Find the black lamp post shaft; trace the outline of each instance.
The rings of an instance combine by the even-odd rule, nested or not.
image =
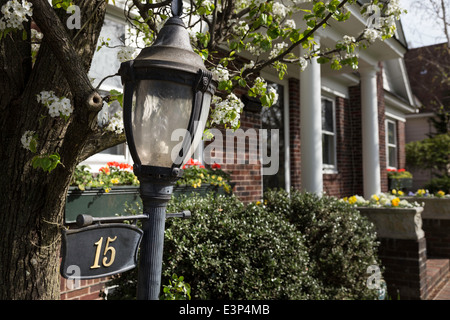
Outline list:
[[[139,179],[141,184],[140,189],[141,196],[143,203],[143,213],[149,217],[143,223],[143,227],[144,235],[141,243],[140,252],[140,257],[138,273],[138,279],[137,300],[158,300],[160,291],[161,283],[162,264],[164,241],[164,235],[167,203],[172,195],[174,180],[157,180],[149,179],[141,176]]]
[[[166,209],[165,207],[155,207],[153,208],[147,208],[148,219],[144,221],[143,226],[144,235],[141,246],[139,267],[137,300],[158,300],[160,291],[161,281],[162,264],[164,236]]]

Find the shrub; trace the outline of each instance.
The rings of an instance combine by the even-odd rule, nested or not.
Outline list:
[[[191,295],[193,299],[315,299],[320,298],[319,289],[314,279],[310,277],[309,261],[302,234],[291,224],[276,212],[267,212],[263,206],[254,204],[246,206],[235,197],[211,196],[204,198],[198,197],[182,198],[179,202],[173,201],[170,207],[171,211],[190,210],[193,217],[188,220],[172,219],[167,223],[163,274],[165,283],[172,273],[182,274],[191,287]]]
[[[425,186],[425,189],[428,189],[430,193],[436,193],[440,191],[445,193],[448,194],[450,193],[450,176],[446,175],[444,175],[444,176],[431,179]]]
[[[190,286],[192,299],[354,299],[376,299],[378,290],[368,289],[366,284],[370,275],[366,269],[372,265],[377,265],[375,233],[372,225],[353,208],[349,204],[331,197],[323,197],[291,191],[290,195],[284,191],[271,191],[265,194],[265,202],[245,205],[234,196],[209,195],[205,197],[196,196],[172,198],[167,212],[192,211],[191,220],[168,219],[166,225],[162,284],[171,284],[173,274],[182,275],[186,284]],[[113,284],[119,284],[114,295],[107,298],[132,298],[136,291],[137,273],[135,269],[115,278]]]
[[[378,245],[373,225],[354,208],[350,205],[333,197],[326,196],[320,197],[316,195],[291,190],[291,195],[284,191],[270,191],[265,194],[267,210],[271,212],[281,214],[289,220],[305,236],[305,243],[311,261],[312,275],[320,283],[325,299],[375,299],[379,293],[375,290],[366,288],[369,275],[366,269],[372,265],[379,265],[376,253]]]

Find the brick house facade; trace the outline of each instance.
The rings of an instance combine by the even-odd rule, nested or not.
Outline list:
[[[336,135],[336,172],[323,172],[323,190],[326,194],[338,197],[342,197],[356,194],[363,195],[363,175],[362,120],[361,86],[359,83],[348,87],[348,97],[334,96]],[[396,156],[397,168],[405,168],[405,121],[398,116],[392,116],[392,111],[386,112],[386,106],[385,95],[388,94],[383,83],[385,79],[383,62],[379,62],[376,76],[377,90],[378,135],[379,145],[378,155],[380,166],[380,188],[382,192],[388,191],[387,167],[388,169],[386,139],[386,118],[395,124]],[[288,88],[287,102],[289,119],[287,125],[289,129],[289,166],[290,184],[285,187],[302,190],[301,167],[302,156],[301,149],[301,128],[300,83],[299,79],[293,78],[287,78]],[[261,200],[265,188],[261,164],[229,164],[223,163],[223,169],[230,173],[233,181],[237,184],[233,192],[245,202]],[[245,107],[241,120],[241,129],[263,129],[261,114],[261,109]],[[247,148],[236,152],[248,151],[248,141]],[[247,153],[246,158],[250,158]]]
[[[415,111],[407,77],[404,71],[403,56],[407,50],[399,28],[399,37],[383,42],[378,42],[360,53],[360,70],[332,71],[328,66],[310,65],[314,68],[309,70],[319,82],[305,93],[305,85],[310,85],[309,78],[294,67],[289,67],[283,82],[269,70],[264,70],[261,76],[278,87],[280,97],[278,105],[271,108],[279,108],[282,119],[278,127],[282,150],[271,150],[275,156],[280,154],[279,169],[275,175],[264,175],[265,167],[261,160],[261,138],[258,134],[256,147],[250,138],[240,150],[233,142],[235,162],[231,163],[221,162],[222,168],[230,174],[235,186],[233,192],[245,203],[261,200],[265,189],[275,186],[287,189],[292,188],[303,191],[311,191],[341,197],[357,194],[363,195],[373,190],[388,191],[387,168],[403,168],[405,164],[405,115]],[[252,129],[259,134],[260,130],[268,128],[261,109],[241,91],[236,94],[246,103],[241,118],[241,128],[245,133]],[[345,35],[364,28],[364,20],[356,16],[335,29],[331,25],[332,32],[324,31],[319,34],[320,45],[331,46]],[[114,148],[85,161],[95,171],[108,161],[133,162],[126,148]],[[69,289],[63,280],[61,290],[63,299],[94,298],[89,288],[94,283],[83,283],[75,289]],[[311,139],[318,142],[314,151],[315,163],[305,149],[308,143],[311,147]],[[322,130],[308,131],[310,121],[322,122]],[[113,82],[105,82],[105,90],[118,89]],[[95,283],[96,289],[104,289],[103,279]],[[303,176],[313,172],[313,182]],[[237,156],[246,159],[245,163],[238,163]],[[325,135],[323,128],[326,124],[331,126]],[[327,149],[320,143],[328,138]],[[395,137],[388,148],[388,137]],[[308,99],[310,95],[315,97],[315,103]],[[213,154],[224,160],[224,154]],[[260,161],[250,163],[257,156]],[[228,144],[224,138],[224,148]]]

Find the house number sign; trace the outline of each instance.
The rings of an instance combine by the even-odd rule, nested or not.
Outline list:
[[[62,250],[61,275],[68,279],[93,279],[112,275],[132,269],[137,266],[137,254],[143,231],[133,225],[114,223],[115,224],[93,225],[78,229],[63,231]]]

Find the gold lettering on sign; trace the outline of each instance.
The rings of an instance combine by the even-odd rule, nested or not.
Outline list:
[[[114,247],[110,246],[110,243],[115,241],[117,238],[117,236],[113,238],[108,237],[106,243],[105,248],[103,252],[104,257],[102,261],[102,265],[105,267],[108,267],[112,265],[115,259],[116,251]],[[100,258],[101,250],[103,242],[103,237],[102,237],[93,245],[97,246],[94,260],[94,264],[89,268],[91,269],[95,269],[100,268]],[[110,250],[111,254],[109,262],[107,262],[109,258],[105,256]]]

